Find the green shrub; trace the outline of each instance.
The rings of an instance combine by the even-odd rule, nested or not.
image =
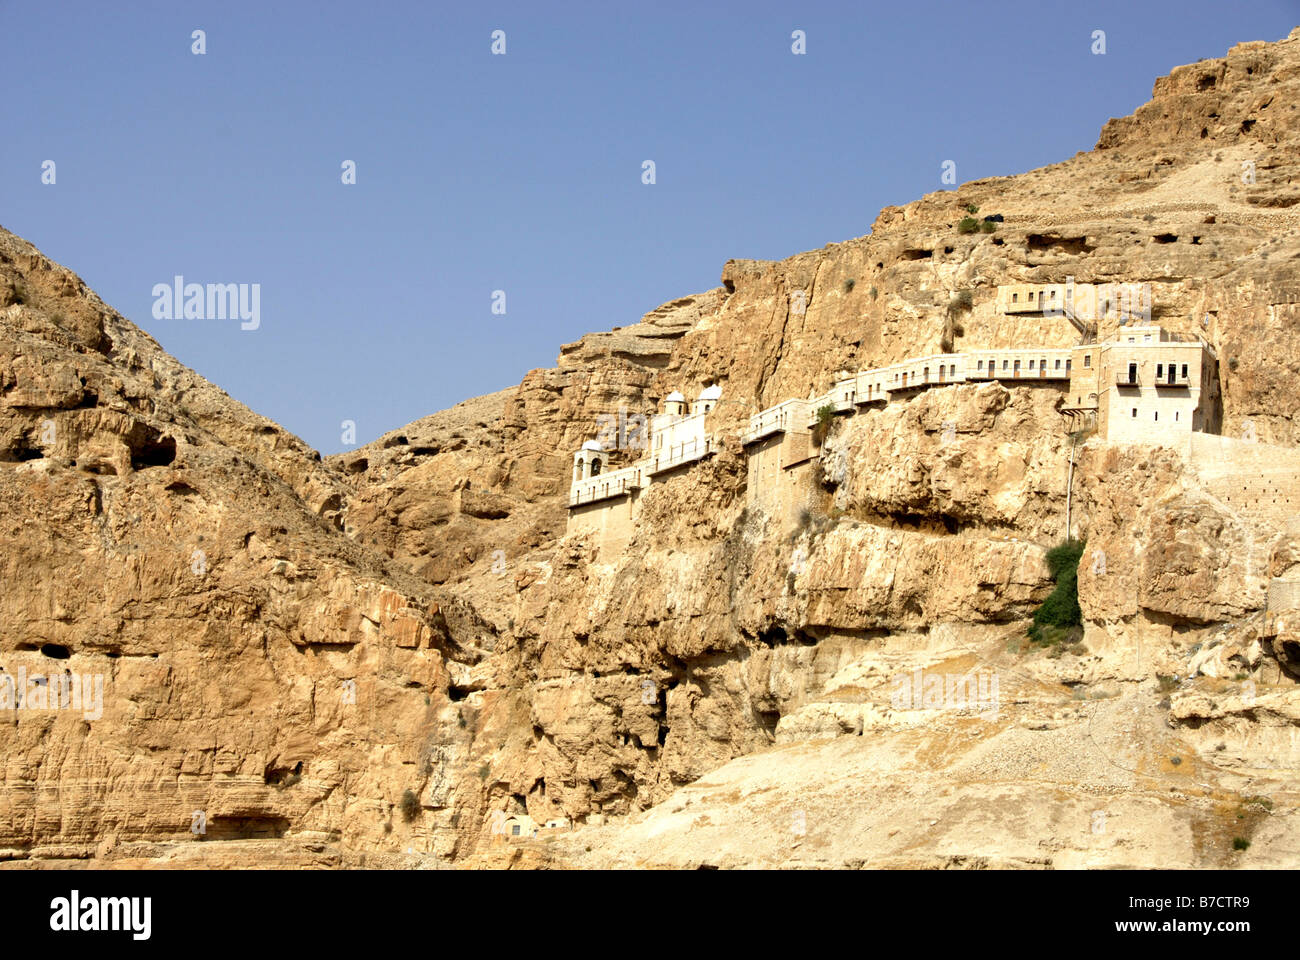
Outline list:
[[[1035,613],[1028,634],[1033,643],[1043,645],[1059,643],[1069,638],[1082,623],[1081,611],[1078,603],[1077,570],[1084,547],[1083,541],[1067,540],[1047,552],[1046,561],[1055,587]]]
[[[869,295],[873,301],[878,297],[878,291],[876,287],[872,286],[869,291]]]
[[[972,203],[965,204],[965,209],[969,214],[973,215],[978,213],[979,208],[976,204]]]
[[[1239,851],[1244,851],[1249,848],[1251,842],[1247,839],[1239,836],[1234,838],[1233,843],[1233,849]]]
[[[985,220],[981,222],[980,228],[983,233],[992,233],[996,231],[997,227],[996,221]]]
[[[961,219],[957,226],[958,234],[968,234],[977,232],[980,228],[980,222],[969,216]]]
[[[412,821],[419,812],[420,806],[418,798],[412,790],[406,789],[403,793],[399,805],[400,811],[404,819],[408,822]]]
[[[821,445],[827,437],[834,422],[835,410],[832,405],[827,404],[817,409],[814,433],[817,444]]]
[[[845,280],[843,286],[844,293],[850,293],[854,288],[856,283],[855,279],[850,278]]]

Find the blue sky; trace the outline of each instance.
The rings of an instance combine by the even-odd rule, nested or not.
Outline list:
[[[70,268],[183,362],[326,453],[343,450],[340,422],[355,420],[358,444],[466,398],[516,384],[530,368],[552,366],[560,345],[591,331],[629,324],[665,300],[715,287],[727,258],[777,258],[867,233],[879,209],[940,188],[941,163],[955,160],[959,182],[1025,171],[1092,148],[1102,124],[1148,100],[1154,77],[1245,40],[1279,40],[1300,22],[1300,0],[1133,2],[686,3],[174,2],[0,2],[8,77],[0,167],[0,223]],[[179,274],[188,282],[261,284],[260,328],[242,331],[238,320],[154,319],[152,287]],[[505,30],[506,55],[491,54],[491,33]],[[791,53],[793,30],[806,31],[806,55]],[[340,183],[344,160],[356,162],[356,184]],[[1093,30],[1105,30],[1106,54],[1091,53]],[[195,29],[206,31],[206,54],[191,53]],[[493,290],[504,290],[506,314],[492,314]],[[40,182],[45,160],[57,164],[54,185]],[[656,183],[642,184],[644,160],[654,160]]]

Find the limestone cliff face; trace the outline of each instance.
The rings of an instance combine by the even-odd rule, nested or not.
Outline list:
[[[1285,447],[1299,446],[1300,230],[1300,31],[1280,43],[1250,43],[1157,80],[1151,103],[1105,126],[1094,151],[1015,177],[986,179],[880,212],[870,235],[776,262],[728,261],[717,289],[671,301],[634,324],[563,346],[557,366],[325,460],[182,367],[65,272],[10,235],[0,245],[0,433],[6,613],[17,627],[1,646],[7,672],[28,661],[112,678],[101,720],[15,711],[5,783],[9,857],[283,863],[1006,865],[1295,863],[1294,763],[1296,628],[1264,623],[1269,584],[1298,568],[1284,482],[1246,481],[1193,448],[1119,445],[1071,433],[1056,386],[943,386],[838,420],[812,463],[805,513],[793,530],[749,502],[740,428],[756,410],[827,389],[838,373],[933,352],[1078,341],[1067,319],[1002,314],[996,287],[1023,282],[1150,283],[1154,321],[1216,350],[1225,436]],[[691,395],[715,381],[724,395],[710,422],[719,452],[647,491],[633,538],[618,551],[564,532],[572,454],[607,418],[651,413],[672,389]],[[1088,540],[1079,574],[1083,643],[1045,651],[1025,645],[1025,621],[1052,588],[1043,556],[1067,534]],[[997,679],[995,711],[934,710],[899,693],[915,671]],[[539,822],[562,816],[581,826],[571,838],[512,846],[491,832],[501,813],[526,812]],[[958,233],[969,206],[1002,219],[994,233]],[[189,833],[193,810],[206,809],[210,841]],[[1232,860],[1232,830],[1254,838],[1249,853]]]
[[[0,662],[7,679],[0,735],[7,764],[0,793],[0,855],[6,859],[145,856],[181,839],[196,846],[185,855],[207,862],[240,863],[243,843],[261,844],[269,863],[339,863],[341,848],[359,852],[394,845],[388,825],[405,786],[417,787],[431,716],[446,703],[449,651],[472,641],[472,630],[449,639],[460,605],[439,602],[426,585],[343,535],[340,514],[348,487],[301,441],[243,407],[166,355],[155,342],[99,301],[76,276],[6,232],[0,235],[0,607],[7,622]],[[57,709],[64,676],[100,693],[77,709]]]

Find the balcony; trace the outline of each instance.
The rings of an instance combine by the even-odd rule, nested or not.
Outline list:
[[[1157,376],[1155,382],[1156,386],[1164,388],[1186,388],[1190,387],[1190,380],[1188,376],[1179,372],[1176,367],[1171,367],[1161,376]]]
[[[1116,371],[1115,378],[1116,385],[1122,387],[1131,387],[1140,385],[1140,381],[1139,376],[1136,370],[1124,369]]]
[[[704,436],[670,445],[667,449],[659,451],[651,457],[645,471],[648,475],[653,476],[676,468],[686,463],[701,459],[713,452],[712,437]]]
[[[638,465],[580,480],[571,484],[569,503],[571,508],[597,501],[621,496],[639,488],[642,484],[641,469]]]
[[[791,400],[751,416],[748,430],[742,436],[742,443],[748,445],[775,433],[782,433],[792,431],[802,432],[807,429],[805,422],[807,401],[799,400]]]

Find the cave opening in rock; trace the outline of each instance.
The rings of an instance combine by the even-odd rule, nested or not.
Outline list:
[[[131,460],[133,469],[138,470],[169,465],[175,460],[176,452],[176,441],[169,436],[157,436],[146,440],[136,448],[132,450]]]

